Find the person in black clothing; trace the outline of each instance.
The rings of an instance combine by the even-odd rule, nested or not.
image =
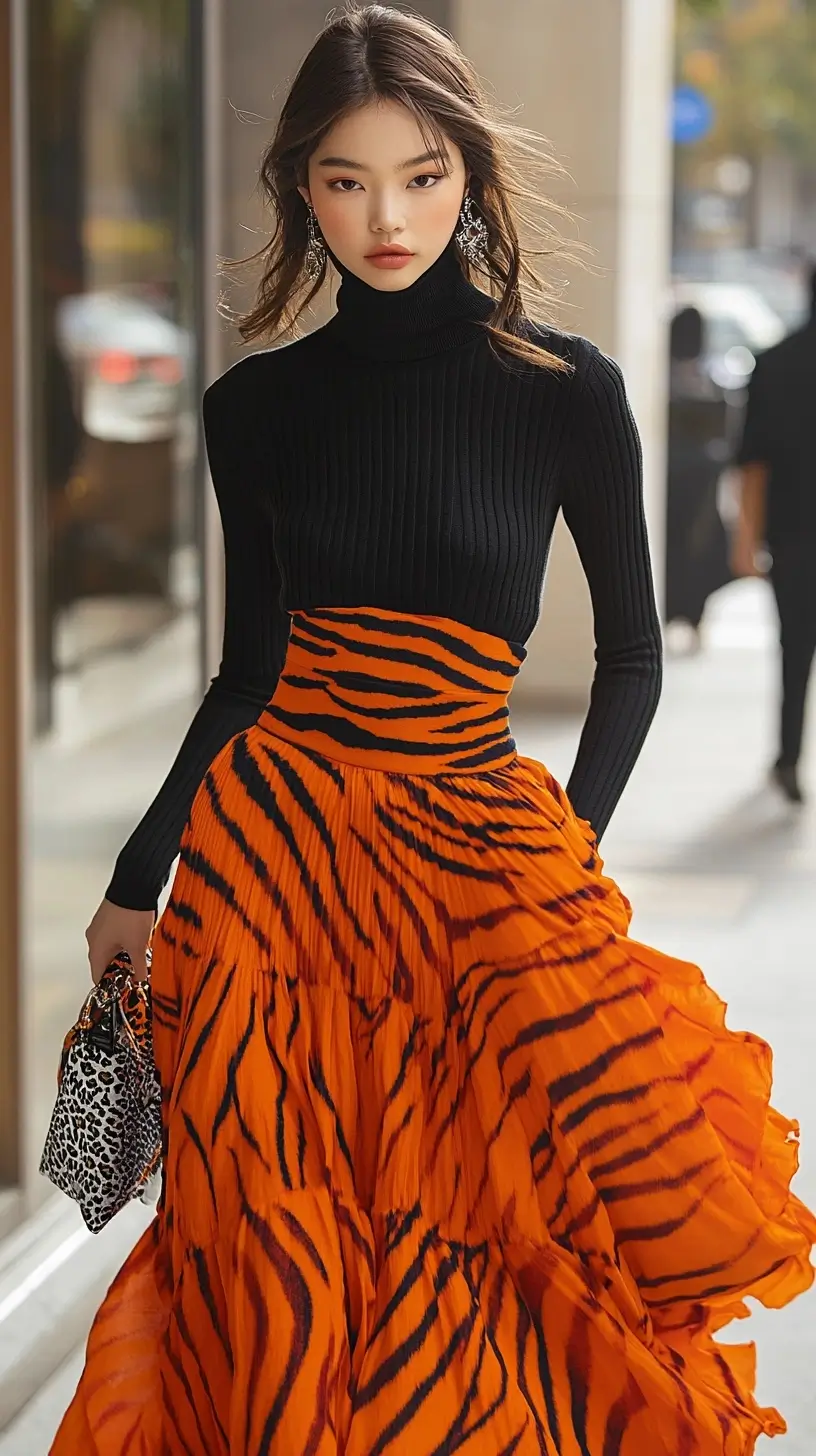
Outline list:
[[[759,357],[750,385],[742,438],[737,458],[741,473],[740,516],[733,546],[732,564],[736,576],[764,575],[761,553],[765,547],[771,558],[770,579],[776,599],[780,631],[782,689],[778,755],[773,770],[774,779],[789,801],[798,804],[804,800],[798,771],[803,743],[806,703],[816,647],[816,267],[810,278],[811,311],[807,324]]]
[[[717,506],[718,483],[727,455],[728,408],[723,391],[713,383],[700,363],[704,344],[704,321],[698,309],[686,306],[672,319],[667,491],[666,570],[666,624],[682,621],[689,625],[699,645],[699,631],[707,599],[730,579],[727,534]]]

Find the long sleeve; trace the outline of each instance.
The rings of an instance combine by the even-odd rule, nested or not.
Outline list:
[[[261,426],[252,404],[252,392],[244,387],[244,366],[238,365],[208,390],[204,400],[204,424],[208,458],[223,528],[225,561],[225,617],[222,662],[192,722],[174,762],[157,795],[118,856],[106,898],[125,908],[154,909],[178,851],[183,830],[196,792],[212,760],[231,737],[251,726],[274,691],[286,652],[290,620],[280,604],[281,580],[275,555],[272,524],[259,487],[269,472]]]
[[[596,667],[589,708],[567,792],[577,814],[590,822],[598,838],[603,834],[637,759],[658,704],[662,680],[662,648],[643,506],[640,442],[617,365],[592,348],[583,378],[576,379],[576,398],[569,430],[562,508],[586,575],[593,605]]]

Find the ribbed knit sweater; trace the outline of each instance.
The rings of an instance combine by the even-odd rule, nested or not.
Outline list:
[[[536,624],[550,540],[560,508],[573,536],[589,583],[595,620],[596,666],[590,704],[567,790],[575,809],[601,837],[636,760],[659,698],[662,653],[644,518],[638,437],[618,367],[583,339],[525,324],[526,335],[570,363],[566,374],[510,360],[494,347],[484,326],[495,305],[464,278],[453,244],[417,282],[398,293],[375,289],[344,269],[336,317],[294,344],[245,357],[207,390],[204,400],[204,429],[211,472],[224,530],[226,602],[222,661],[161,790],[118,856],[106,898],[123,907],[153,910],[176,855],[195,792],[213,758],[232,736],[252,725],[275,689],[289,641],[289,611],[329,606],[368,606],[448,617],[523,646]]]

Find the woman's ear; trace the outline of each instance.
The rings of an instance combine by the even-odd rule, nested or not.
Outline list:
[[[298,191],[307,205],[311,206],[311,199],[310,192],[307,186],[302,185],[298,185]]]

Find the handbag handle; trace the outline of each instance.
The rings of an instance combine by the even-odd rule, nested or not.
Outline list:
[[[121,1031],[125,1031],[134,1049],[136,1041],[128,1019],[122,1009],[122,1001],[125,995],[135,991],[143,1000],[147,999],[146,982],[134,981],[129,970],[113,961],[98,985],[93,987],[86,998],[77,1023],[78,1029],[86,1033],[89,1043],[112,1055]]]

